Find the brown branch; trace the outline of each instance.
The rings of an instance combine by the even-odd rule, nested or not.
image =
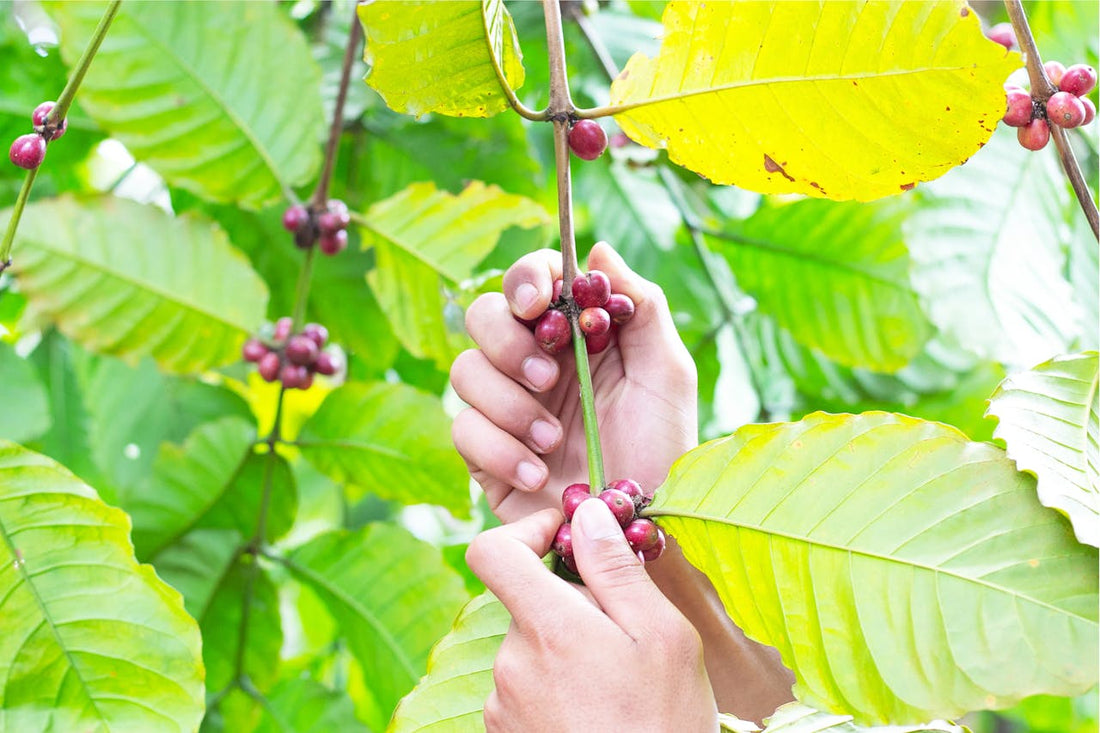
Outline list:
[[[353,11],[353,17],[343,60],[342,72],[327,143],[323,170],[310,202],[310,208],[319,211],[324,208],[327,201],[329,186],[335,162],[336,155],[343,128],[343,109],[345,104],[351,69],[355,59],[361,35],[361,25],[358,18],[357,4]]]

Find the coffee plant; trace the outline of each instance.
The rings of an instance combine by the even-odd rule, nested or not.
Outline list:
[[[567,520],[581,500],[597,493],[613,508],[634,550],[654,562],[670,535],[714,585],[731,618],[753,639],[776,648],[795,676],[794,701],[763,721],[767,731],[1097,731],[1100,460],[1095,2],[693,1],[180,2],[0,2],[0,128],[11,158],[0,175],[0,731],[478,731],[508,613],[465,567],[465,545],[494,519],[450,442],[451,417],[461,407],[446,382],[451,361],[469,345],[462,314],[522,253],[560,244],[563,280],[550,309],[529,327],[579,380],[588,480],[559,488]],[[607,480],[590,367],[630,324],[634,304],[578,262],[596,240],[610,241],[635,271],[661,285],[699,373],[700,441],[658,486],[641,486],[619,465]],[[547,562],[571,577],[570,524],[564,523]],[[760,730],[725,710],[724,729]]]

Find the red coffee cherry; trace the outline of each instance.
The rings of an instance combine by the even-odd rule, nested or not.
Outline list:
[[[635,310],[635,306],[631,298],[623,294],[617,293],[612,293],[603,307],[608,313],[613,323],[621,326],[633,317]]]
[[[552,551],[560,557],[565,558],[567,557],[572,558],[574,554],[573,550],[571,532],[571,525],[568,523],[563,523],[559,527],[551,545]]]
[[[648,519],[641,518],[634,520],[624,528],[624,534],[631,548],[635,553],[648,551],[656,546],[660,538],[660,531],[656,524]]]
[[[310,338],[316,344],[319,349],[324,347],[329,335],[326,327],[320,324],[312,323],[308,323],[303,328],[302,334]]]
[[[658,539],[656,544],[648,550],[641,551],[643,561],[648,562],[658,559],[665,549],[666,543],[666,538],[663,531],[658,528]]]
[[[1081,124],[1084,126],[1090,124],[1095,119],[1096,113],[1096,107],[1088,97],[1079,97],[1085,110],[1085,117]]]
[[[321,352],[312,366],[317,373],[327,376],[331,376],[335,374],[339,371],[339,361],[331,354],[327,352]]]
[[[1015,127],[1021,127],[1027,125],[1033,117],[1034,107],[1033,100],[1028,92],[1020,88],[1013,88],[1006,91],[1006,110],[1003,120],[1006,124]]]
[[[575,512],[577,507],[584,501],[591,497],[591,495],[588,484],[579,483],[568,486],[563,492],[562,499],[562,506],[566,521],[571,521]]]
[[[591,270],[585,275],[575,277],[572,283],[571,290],[574,301],[579,308],[598,307],[603,307],[611,295],[611,288],[610,281],[606,274],[598,270]]]
[[[607,136],[599,124],[591,120],[578,120],[568,132],[568,145],[576,156],[584,160],[593,160],[601,156],[607,146]]]
[[[615,329],[611,329],[599,335],[590,335],[586,337],[586,349],[587,353],[592,355],[600,353],[606,349],[610,344],[614,330]]]
[[[1066,69],[1058,85],[1060,90],[1080,97],[1091,92],[1097,83],[1097,73],[1094,68],[1085,64],[1075,64]]]
[[[242,356],[246,361],[255,363],[260,361],[269,351],[267,347],[259,339],[251,338],[246,341],[242,348]]]
[[[987,29],[985,33],[986,37],[1010,50],[1016,45],[1016,38],[1011,23],[999,23]]]
[[[46,140],[37,133],[30,133],[17,137],[9,148],[9,158],[12,163],[21,168],[28,170],[33,170],[40,166],[44,159],[46,151]]]
[[[588,336],[600,336],[609,331],[611,324],[611,319],[607,311],[601,307],[590,307],[582,310],[579,316],[579,325],[581,330]]]
[[[304,226],[309,220],[309,213],[305,206],[299,205],[293,205],[284,211],[282,219],[282,225],[287,231],[296,232]]]
[[[319,246],[323,254],[333,256],[344,250],[347,246],[348,242],[348,236],[346,230],[341,229],[328,233],[322,233],[319,240]]]
[[[273,382],[278,377],[281,365],[281,360],[278,354],[274,352],[268,352],[258,361],[258,372],[262,379],[267,382]]]
[[[1043,66],[1047,76],[1055,87],[1059,86],[1066,71],[1065,66],[1059,62],[1054,60],[1045,62]]]
[[[631,523],[635,516],[635,509],[633,500],[628,495],[621,491],[616,489],[606,489],[600,493],[599,497],[611,510],[621,527],[625,527]]]
[[[1086,115],[1086,110],[1081,100],[1068,92],[1060,91],[1051,96],[1046,103],[1046,110],[1048,119],[1051,123],[1067,129],[1076,127],[1082,124]]]
[[[547,310],[539,319],[535,327],[535,338],[541,348],[548,353],[557,354],[567,347],[571,339],[571,328],[567,317],[559,310]]]
[[[1046,146],[1049,140],[1050,134],[1048,123],[1045,119],[1038,118],[1033,120],[1027,125],[1017,129],[1018,142],[1027,149],[1035,151],[1039,150]]]
[[[32,122],[36,129],[47,141],[56,140],[63,136],[67,129],[67,118],[62,120],[54,129],[51,135],[47,136],[44,128],[48,116],[56,105],[52,100],[39,104],[32,113]]]
[[[285,348],[285,354],[289,362],[296,365],[305,366],[313,365],[318,356],[318,348],[316,343],[310,337],[300,334],[290,338]]]

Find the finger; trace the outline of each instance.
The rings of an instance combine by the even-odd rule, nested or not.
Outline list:
[[[466,561],[471,570],[506,607],[520,631],[548,626],[556,627],[561,624],[563,618],[576,613],[592,614],[592,607],[563,580],[552,573],[543,563],[541,556],[545,554],[564,517],[558,509],[544,509],[514,522],[491,529],[478,535],[470,544],[466,554]]]
[[[460,354],[452,365],[451,382],[458,396],[495,424],[538,453],[547,453],[556,448],[563,436],[560,423],[530,392],[496,369],[481,350],[471,349]]]
[[[524,491],[537,491],[545,485],[548,477],[548,470],[544,462],[517,439],[494,424],[476,409],[468,407],[457,415],[452,424],[452,438],[456,448],[473,472],[480,471],[492,478]]]
[[[542,249],[522,257],[507,270],[503,278],[503,292],[509,304],[512,313],[520,318],[533,319],[545,311],[551,300],[554,281],[562,277],[561,252],[549,249]]]
[[[504,296],[499,293],[487,293],[475,300],[466,313],[466,329],[494,367],[508,376],[535,391],[540,392],[552,388],[557,382],[560,372],[558,362],[540,349],[531,330],[515,320]]]
[[[597,499],[584,501],[576,510],[572,520],[572,539],[575,559],[582,578],[596,601],[607,615],[630,636],[636,640],[671,623],[675,623],[679,613],[652,581],[638,557],[631,551],[620,526],[605,503]]]

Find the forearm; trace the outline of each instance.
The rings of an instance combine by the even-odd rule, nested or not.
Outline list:
[[[662,558],[650,567],[650,574],[655,583],[695,627],[703,642],[705,663],[719,710],[759,723],[779,706],[793,699],[791,691],[793,676],[781,663],[778,651],[749,640],[729,617],[709,580],[686,560],[677,544],[671,540]]]

